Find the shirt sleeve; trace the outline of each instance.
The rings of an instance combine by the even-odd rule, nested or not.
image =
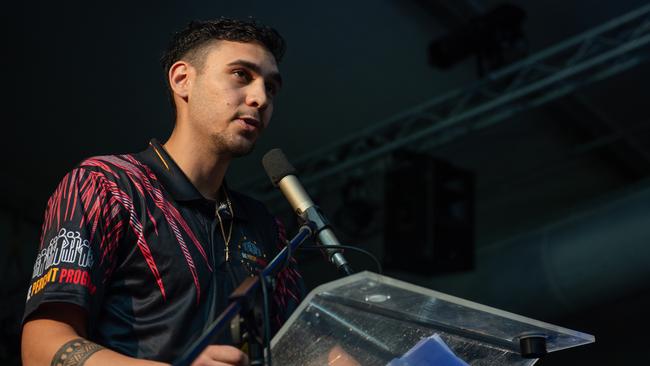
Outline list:
[[[41,304],[48,302],[65,302],[80,306],[88,311],[91,315],[97,311],[97,305],[103,294],[105,285],[112,271],[116,249],[123,233],[120,202],[111,193],[111,181],[106,177],[105,173],[83,168],[76,168],[66,175],[48,201],[41,233],[39,249],[36,258],[28,290],[23,321],[29,317]]]

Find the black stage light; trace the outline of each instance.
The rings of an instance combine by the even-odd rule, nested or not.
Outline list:
[[[466,270],[472,269],[474,264],[474,174],[424,154],[409,154],[398,157],[396,167],[385,174],[384,260],[386,268],[424,274],[430,274]]]
[[[522,26],[526,16],[525,10],[510,4],[502,4],[486,14],[472,19],[464,26],[455,30],[432,42],[429,46],[429,64],[442,69],[446,69],[473,55],[477,57],[478,72],[481,77],[486,73],[504,66],[526,56],[528,52],[528,47]]]

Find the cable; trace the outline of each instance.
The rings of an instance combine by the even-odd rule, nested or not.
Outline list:
[[[287,244],[289,243],[287,241],[286,247],[287,249],[285,262],[282,268],[277,272],[278,274],[290,266],[290,262],[292,257],[292,250],[291,245]]]
[[[383,269],[381,264],[377,258],[371,253],[363,249],[354,246],[342,245],[329,245],[325,248],[330,249],[347,249],[359,252],[366,255],[372,259],[377,267],[378,274],[383,274]],[[316,249],[321,250],[326,247],[320,246],[304,246],[304,245],[299,248],[304,249],[314,250]]]
[[[263,315],[262,313],[263,321],[263,359],[266,361],[265,366],[272,366],[272,357],[270,343],[270,332],[271,326],[269,306],[269,297],[267,285],[267,279],[264,275],[262,270],[258,275],[262,289],[263,303]],[[284,266],[277,270],[276,275],[287,268],[291,265],[292,251],[292,247],[290,242],[285,240],[286,244],[286,256]],[[313,231],[313,227],[309,225],[305,225],[310,235]],[[301,244],[308,236],[304,236],[300,242]],[[303,231],[302,226],[300,231]]]
[[[266,279],[264,275],[260,273],[259,277],[262,289],[263,301],[263,357],[266,361],[266,366],[272,366],[272,360],[270,344],[270,327],[269,304],[268,291],[267,287],[267,283]]]

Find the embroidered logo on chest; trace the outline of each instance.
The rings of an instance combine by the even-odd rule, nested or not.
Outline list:
[[[241,239],[238,245],[239,252],[241,255],[241,264],[247,269],[251,276],[258,274],[267,264],[267,256],[258,245],[255,240],[251,239],[244,235]]]

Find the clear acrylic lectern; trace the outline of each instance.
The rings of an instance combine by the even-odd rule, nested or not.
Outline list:
[[[542,347],[547,351],[551,352],[594,342],[594,336],[534,320],[369,272],[362,272],[320,286],[311,292],[272,340],[273,362],[278,365],[373,365],[384,366],[408,352],[422,339],[437,334],[456,355],[469,365],[533,365],[537,360],[534,352],[523,358],[522,353],[530,352],[528,340],[536,340],[531,344],[539,349],[539,339],[543,341]]]

